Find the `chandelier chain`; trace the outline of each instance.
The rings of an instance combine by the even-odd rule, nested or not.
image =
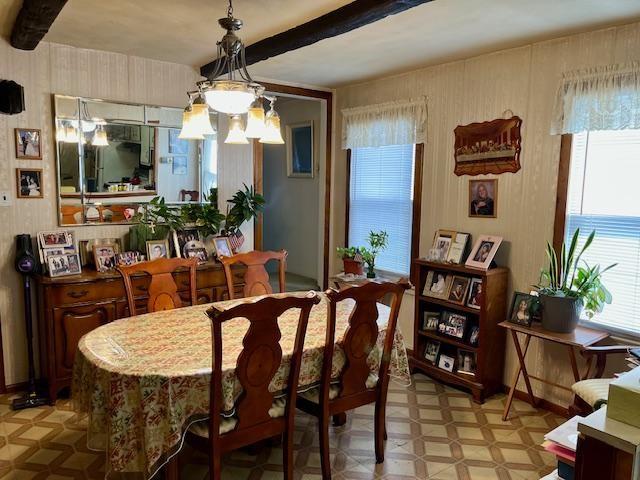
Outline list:
[[[233,7],[232,0],[229,0],[228,13],[228,18],[233,18]]]

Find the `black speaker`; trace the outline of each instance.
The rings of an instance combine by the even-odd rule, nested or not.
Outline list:
[[[22,275],[23,281],[24,306],[28,361],[28,377],[27,392],[21,397],[17,398],[12,401],[12,409],[19,410],[44,405],[49,402],[47,397],[42,394],[36,382],[35,374],[33,340],[32,311],[31,275],[37,271],[37,262],[32,249],[31,235],[25,234],[16,235],[17,249],[15,264],[16,270]]]
[[[23,87],[14,81],[6,80],[0,80],[0,113],[9,114],[17,114],[22,112],[25,110],[24,91]]]

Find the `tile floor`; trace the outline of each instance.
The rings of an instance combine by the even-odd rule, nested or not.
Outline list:
[[[491,479],[508,480],[537,479],[553,469],[554,459],[539,448],[544,433],[562,423],[563,419],[547,411],[533,409],[528,404],[515,400],[509,422],[500,420],[505,395],[494,396],[482,405],[473,404],[469,395],[437,383],[422,375],[415,375],[413,385],[407,389],[391,382],[388,399],[387,418],[388,438],[384,464],[376,465],[373,450],[373,409],[369,407],[359,409],[350,414],[346,425],[332,428],[331,438],[333,479],[389,480],[420,479],[448,480],[453,479]],[[59,401],[56,407],[46,407],[15,412],[9,409],[10,396],[0,396],[0,479],[103,479],[103,455],[86,449],[84,426],[77,421],[68,401]],[[276,446],[263,448],[256,456],[243,451],[233,452],[225,461],[222,479],[239,479],[262,480],[281,479],[281,449]],[[296,419],[295,454],[296,480],[321,480],[316,420],[300,413]],[[182,454],[181,479],[196,480],[208,478],[206,457],[185,447]]]

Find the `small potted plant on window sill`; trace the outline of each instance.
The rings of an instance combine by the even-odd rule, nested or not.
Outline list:
[[[370,231],[368,239],[369,248],[363,247],[360,250],[363,259],[367,266],[367,278],[375,278],[375,262],[377,254],[382,251],[385,250],[388,244],[388,235],[386,231],[380,231],[378,232]]]
[[[601,312],[605,304],[610,304],[612,300],[611,294],[602,283],[602,274],[617,264],[611,265],[601,270],[599,265],[590,266],[584,261],[582,266],[579,261],[584,253],[592,243],[596,232],[592,231],[581,249],[577,254],[577,246],[579,235],[579,228],[574,233],[569,248],[563,243],[559,258],[553,247],[547,242],[547,253],[549,264],[546,270],[541,273],[542,284],[537,286],[540,298],[542,324],[545,329],[561,333],[571,333],[576,328],[583,308],[590,319],[596,313]]]
[[[344,272],[348,274],[363,275],[364,273],[362,257],[357,247],[338,247],[337,252],[338,256],[342,259],[343,263]]]

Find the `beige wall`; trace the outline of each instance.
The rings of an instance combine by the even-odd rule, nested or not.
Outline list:
[[[340,109],[426,95],[428,99],[428,139],[425,145],[420,255],[426,255],[436,229],[443,228],[469,232],[473,235],[490,234],[503,236],[505,240],[497,259],[498,263],[511,268],[511,288],[527,292],[537,280],[545,258],[544,243],[552,238],[560,138],[549,134],[552,106],[561,72],[587,66],[640,60],[640,23],[587,33],[495,53],[337,89],[336,130],[340,139],[341,123]],[[515,174],[508,173],[487,178],[498,178],[498,207],[496,219],[475,219],[467,217],[468,183],[470,176],[457,177],[453,172],[453,131],[456,126],[503,117],[508,109],[523,119],[521,170]],[[556,380],[569,386],[572,382],[566,353],[550,345],[532,344],[527,361],[532,374]],[[338,144],[335,153],[332,216],[332,247],[342,244],[344,236],[345,153]],[[411,342],[414,297],[409,295],[403,305],[400,323],[407,339]],[[536,394],[562,404],[570,398],[566,391],[535,385]],[[505,382],[512,377],[517,361],[510,344],[506,354]],[[340,269],[337,259],[332,256],[332,273]]]
[[[184,107],[187,90],[192,90],[196,81],[200,79],[197,71],[191,67],[113,53],[80,49],[55,44],[41,43],[33,53],[12,49],[5,40],[0,40],[0,78],[14,80],[24,86],[26,111],[18,115],[9,116],[0,114],[0,191],[11,192],[12,207],[0,207],[0,318],[2,330],[6,383],[10,384],[26,380],[26,350],[20,278],[13,268],[15,234],[23,233],[35,235],[38,231],[57,227],[57,213],[55,170],[55,155],[52,132],[51,94],[55,93],[178,107]],[[226,199],[245,182],[252,182],[251,147],[221,148],[219,166],[220,199]],[[15,160],[13,130],[17,127],[42,129],[43,161]],[[44,199],[15,199],[15,167],[35,167],[44,169]],[[79,227],[75,229],[80,239],[121,236],[129,229],[123,226],[100,226],[96,227]],[[248,248],[252,246],[252,232],[248,230]]]

